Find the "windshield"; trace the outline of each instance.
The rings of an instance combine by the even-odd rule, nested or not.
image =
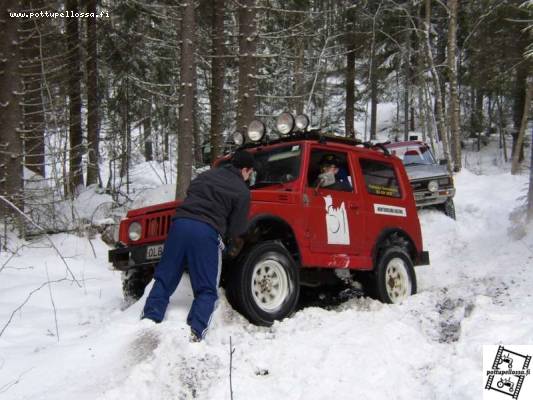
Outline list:
[[[293,181],[298,178],[300,171],[301,149],[301,145],[290,145],[264,150],[258,151],[254,153],[257,168],[251,178],[250,183],[250,187],[254,189],[276,184],[280,184]]]
[[[411,145],[413,146],[396,147],[392,149],[391,153],[395,155],[401,159],[404,165],[423,165],[436,164],[435,159],[430,150],[428,146],[422,145]]]

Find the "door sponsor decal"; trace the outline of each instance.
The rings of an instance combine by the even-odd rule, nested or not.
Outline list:
[[[334,207],[331,195],[328,196],[324,197],[326,214],[326,218],[327,240],[328,244],[333,244],[350,245],[350,240],[349,227],[347,214],[345,204],[343,201],[339,207]]]
[[[380,214],[398,216],[405,217],[407,216],[406,209],[402,207],[398,207],[389,205],[379,204],[374,204],[374,210],[375,214]]]

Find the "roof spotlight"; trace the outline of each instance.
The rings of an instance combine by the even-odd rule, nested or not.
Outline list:
[[[276,124],[276,128],[281,134],[285,135],[291,133],[294,128],[295,122],[294,118],[291,113],[285,112],[281,114],[277,117]]]
[[[250,123],[248,127],[247,134],[248,137],[251,141],[256,142],[260,141],[263,137],[266,131],[266,129],[264,123],[258,120],[255,120]]]
[[[296,116],[295,121],[296,128],[300,131],[305,131],[309,125],[310,123],[309,117],[308,116],[304,114],[299,114],[301,115]]]
[[[233,135],[233,140],[236,145],[241,146],[244,142],[244,138],[243,134],[239,132],[235,132]]]

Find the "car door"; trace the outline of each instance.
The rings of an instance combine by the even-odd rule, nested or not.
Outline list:
[[[332,150],[331,147],[317,146],[310,148],[309,160],[307,168],[307,181],[304,191],[304,203],[306,207],[306,234],[309,239],[311,252],[322,253],[356,255],[360,253],[362,246],[361,240],[364,232],[363,223],[360,213],[360,200],[355,185],[352,161],[347,151]],[[342,164],[336,176],[336,182],[343,182],[342,189],[335,187],[318,187],[318,176],[320,172],[320,160],[326,155],[336,155]]]

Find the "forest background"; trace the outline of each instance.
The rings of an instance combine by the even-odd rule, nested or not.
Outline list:
[[[182,1],[90,0],[84,1],[4,0],[0,2],[0,220],[4,249],[8,230],[23,236],[36,229],[50,233],[72,229],[72,223],[63,223],[58,215],[88,187],[110,196],[109,210],[132,203],[131,166],[146,161],[158,164],[163,172],[162,183],[176,182],[176,197],[182,197],[194,173],[229,148],[233,132],[246,130],[248,123],[257,117],[273,128],[275,117],[283,111],[309,114],[313,125],[331,133],[366,140],[377,140],[378,103],[395,103],[395,122],[386,134],[390,140],[406,140],[415,131],[448,163],[449,170],[459,172],[463,166],[462,147],[468,142],[480,149],[492,137],[498,137],[500,151],[514,173],[530,173],[527,214],[533,218],[533,174],[523,170],[524,159],[533,158],[533,147],[528,145],[532,90],[533,32],[533,1],[513,0],[371,0],[367,1],[329,0],[210,0]]]

